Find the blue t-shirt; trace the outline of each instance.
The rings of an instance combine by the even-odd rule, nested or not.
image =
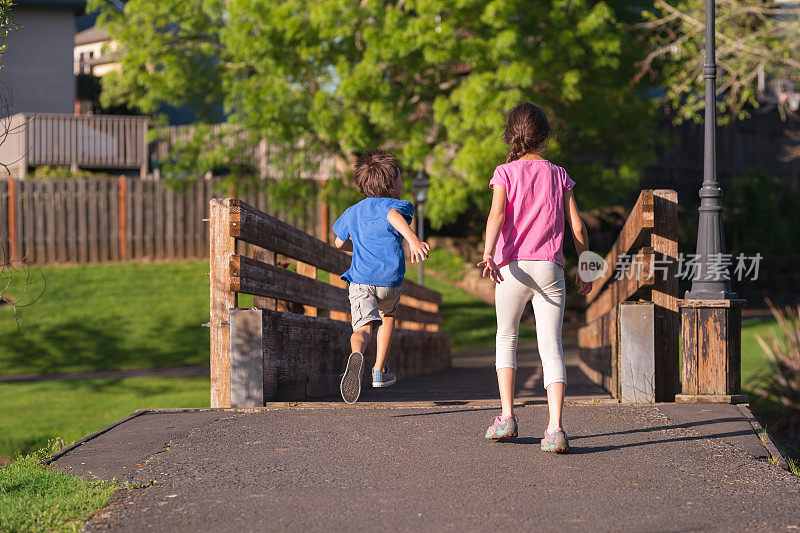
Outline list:
[[[368,197],[347,209],[336,221],[333,226],[333,232],[342,241],[352,240],[353,246],[353,255],[350,269],[340,277],[349,283],[353,283],[392,287],[402,286],[405,272],[405,259],[402,243],[403,238],[387,219],[388,212],[393,209],[401,213],[409,224],[412,220],[414,208],[411,202],[384,197]]]

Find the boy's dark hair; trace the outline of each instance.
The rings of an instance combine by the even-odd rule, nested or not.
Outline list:
[[[357,159],[354,177],[357,188],[363,194],[369,197],[391,197],[395,181],[400,175],[398,160],[395,156],[380,149],[368,151]]]
[[[525,102],[514,107],[508,112],[503,130],[503,141],[511,147],[505,163],[517,160],[526,154],[532,152],[538,152],[545,148],[549,140],[553,137],[554,133],[550,126],[544,111],[539,107],[529,102]]]

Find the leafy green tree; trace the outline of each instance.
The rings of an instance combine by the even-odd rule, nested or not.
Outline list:
[[[717,93],[720,123],[746,118],[750,109],[759,107],[758,77],[799,79],[800,63],[797,52],[800,47],[800,7],[793,3],[770,0],[716,0],[716,59],[718,67]],[[676,121],[701,120],[704,107],[704,79],[703,74],[705,13],[704,0],[655,1],[652,8],[644,12],[645,21],[637,26],[641,40],[650,51],[639,65],[636,79],[656,76],[667,90],[666,98],[676,111]]]
[[[300,0],[128,0],[122,13],[112,9],[102,0],[89,0],[120,47],[122,70],[104,77],[103,103],[128,105],[152,114],[162,103],[193,106],[209,123],[218,119],[221,110],[228,121],[275,145],[299,147],[301,153],[335,154],[348,163],[357,152],[380,145],[397,153],[407,170],[427,168],[433,177],[429,213],[435,226],[451,221],[469,207],[487,207],[487,185],[494,167],[503,161],[507,150],[500,141],[504,112],[522,100],[531,100],[547,109],[560,136],[550,146],[549,158],[564,165],[581,185],[578,190],[584,204],[596,204],[616,199],[637,185],[642,167],[651,160],[652,103],[636,96],[630,82],[639,51],[625,25],[613,4],[586,0],[553,0],[530,2],[523,0],[322,0],[311,2]]]
[[[0,68],[2,68],[2,56],[6,47],[6,40],[9,32],[17,28],[13,17],[12,10],[13,3],[12,0],[0,0]]]

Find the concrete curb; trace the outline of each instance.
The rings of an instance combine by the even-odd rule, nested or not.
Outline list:
[[[764,430],[749,408],[749,404],[737,404],[739,410],[745,418],[750,424],[760,441],[767,451],[771,458],[771,462],[777,466],[789,471],[788,463],[772,440],[768,432]]]
[[[52,455],[42,460],[41,464],[48,465],[83,444],[101,435],[122,424],[149,411],[145,409],[140,409],[130,415],[107,426],[98,431],[84,437],[78,441],[66,447]]]

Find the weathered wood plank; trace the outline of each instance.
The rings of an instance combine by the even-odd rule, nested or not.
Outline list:
[[[654,208],[654,195],[652,190],[642,190],[631,212],[623,226],[617,239],[605,259],[609,267],[604,275],[593,282],[592,290],[586,298],[587,303],[592,302],[600,294],[601,290],[611,279],[614,274],[618,256],[636,250],[647,242],[650,236],[650,232],[655,225]]]
[[[88,219],[87,215],[88,209],[88,205],[87,185],[86,180],[82,179],[77,180],[77,200],[76,204],[77,216],[78,246],[78,259],[81,263],[85,263],[89,260],[88,237]]]
[[[698,394],[698,330],[697,309],[686,309],[681,311],[682,317],[682,347],[683,353],[682,376],[682,394]]]
[[[46,214],[45,219],[45,251],[46,261],[50,263],[57,262],[58,258],[56,243],[56,234],[58,229],[56,219],[56,202],[55,185],[54,180],[48,180],[45,184],[43,193],[44,197]]]
[[[307,277],[283,268],[240,255],[233,255],[230,262],[230,290],[243,293],[252,294],[268,298],[279,299],[316,307],[326,307],[333,310],[346,311],[350,309],[347,291],[329,284]]]
[[[86,199],[87,213],[87,225],[88,251],[89,261],[94,263],[100,261],[99,244],[99,235],[98,196],[98,180],[92,179],[87,181]]]
[[[325,308],[337,311],[349,311],[350,307],[347,290],[304,276],[281,267],[272,265],[239,255],[233,255],[230,261],[230,291],[257,295],[319,308]],[[441,324],[441,316],[437,313],[400,305],[396,314],[399,320],[412,322]]]
[[[235,247],[235,239],[229,235],[230,221],[229,200],[212,199],[210,205],[210,349],[211,407],[230,407],[230,339],[229,316],[230,310],[237,307],[237,294],[230,289],[230,259]]]
[[[317,278],[317,268],[312,265],[298,261],[297,264],[297,273],[302,276],[316,280]],[[318,316],[320,308],[316,306],[305,305],[304,308],[304,314],[308,316]],[[328,284],[323,284],[329,286]]]
[[[46,229],[46,208],[45,183],[38,180],[34,184],[33,191],[33,203],[35,211],[35,262],[41,264],[47,262]]]
[[[8,200],[8,180],[0,180],[0,262],[4,262],[9,261],[11,257],[10,252],[10,248],[8,240],[8,232],[10,225],[9,221]]]
[[[231,407],[247,408],[260,407],[264,405],[264,356],[262,328],[262,311],[258,309],[249,309],[245,310],[232,310],[230,314],[230,377]]]
[[[231,210],[231,235],[242,241],[315,266],[321,269],[338,275],[350,268],[350,256],[344,252],[333,247],[279,219],[262,212],[239,200],[232,199]],[[441,304],[441,294],[406,280],[403,286],[403,292],[412,297]]]
[[[298,400],[302,398],[332,394],[338,390],[339,380],[349,352],[350,325],[346,323],[326,318],[263,310],[264,385],[266,401],[285,400]],[[449,367],[450,351],[449,334],[439,332],[397,330],[388,356],[394,372],[401,378],[437,371]],[[365,353],[367,366],[374,364],[374,342]]]
[[[66,261],[71,262],[79,262],[78,248],[77,221],[76,205],[78,201],[77,194],[77,182],[73,180],[69,180],[64,184],[66,185],[64,193],[65,194],[66,220],[64,236],[66,241],[67,256]]]
[[[655,313],[656,371],[656,402],[672,402],[680,387],[679,352],[680,317],[677,304],[679,299],[678,274],[678,213],[677,192],[670,190],[654,190],[653,197],[654,227],[650,237],[650,244],[654,251],[654,259],[656,266],[653,273],[654,281],[651,293],[651,299],[656,306]]]
[[[630,277],[624,276],[621,280],[616,280],[603,291],[598,299],[593,302],[586,310],[586,319],[587,323],[595,320],[601,316],[614,310],[621,301],[627,300],[638,294],[642,297],[650,297],[640,293],[644,290],[648,290],[654,284],[653,267],[653,250],[649,247],[643,247],[635,257],[635,261],[638,266],[632,268]]]

